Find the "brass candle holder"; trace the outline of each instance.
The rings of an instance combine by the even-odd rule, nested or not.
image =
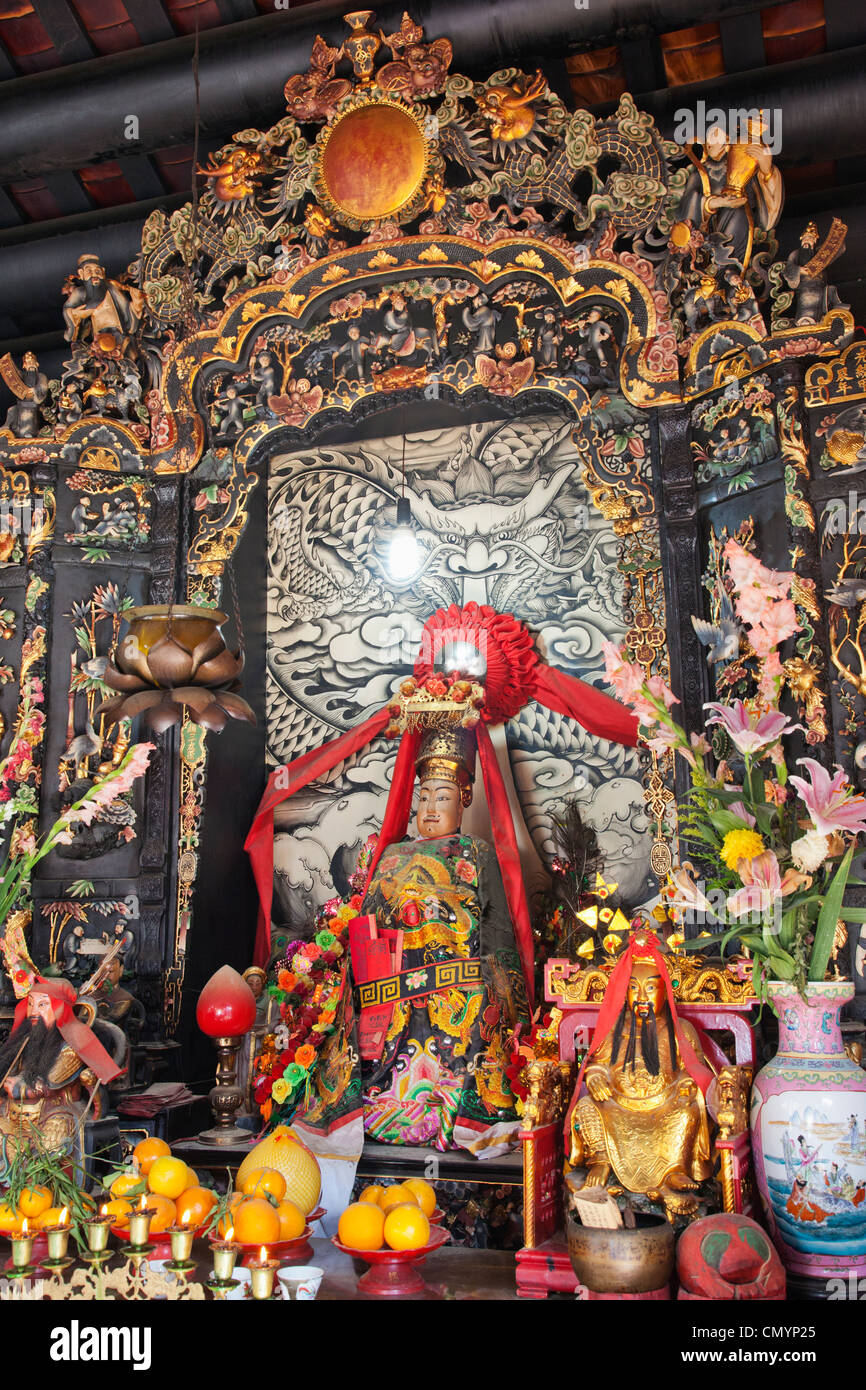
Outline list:
[[[272,1300],[276,1272],[279,1266],[279,1260],[271,1259],[260,1260],[250,1263],[250,1287],[253,1300]]]
[[[168,1233],[170,1237],[172,1258],[168,1265],[175,1273],[189,1272],[195,1268],[195,1262],[190,1259],[195,1233],[194,1229],[186,1226],[176,1226],[169,1228]]]
[[[238,1281],[233,1280],[233,1274],[237,1257],[241,1249],[240,1245],[227,1241],[214,1243],[213,1248],[213,1283],[226,1286],[235,1285]]]
[[[107,1215],[100,1215],[88,1218],[85,1223],[85,1227],[88,1245],[88,1250],[82,1254],[81,1258],[90,1263],[99,1264],[111,1258],[112,1252],[108,1247],[109,1234],[113,1218]]]
[[[13,1269],[9,1272],[12,1277],[19,1278],[27,1278],[34,1271],[30,1263],[34,1241],[34,1235],[25,1230],[20,1233],[11,1237],[11,1242]]]
[[[47,1239],[48,1257],[42,1261],[43,1267],[58,1273],[72,1263],[72,1259],[68,1255],[68,1245],[71,1233],[71,1227],[67,1222],[43,1229]]]
[[[128,1216],[129,1228],[129,1237],[128,1254],[133,1255],[143,1255],[150,1252],[154,1247],[149,1244],[150,1225],[157,1212],[154,1208],[140,1207],[131,1211]]]

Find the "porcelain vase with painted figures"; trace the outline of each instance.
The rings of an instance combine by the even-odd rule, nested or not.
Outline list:
[[[805,999],[792,984],[776,983],[768,991],[779,1020],[779,1044],[776,1056],[758,1072],[754,1083],[751,1108],[752,1145],[755,1174],[770,1232],[790,1273],[826,1279],[866,1273],[866,1072],[845,1054],[840,1025],[840,1010],[854,995],[853,983],[839,981],[807,985]]]

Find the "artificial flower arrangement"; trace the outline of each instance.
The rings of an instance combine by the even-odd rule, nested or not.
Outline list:
[[[321,1049],[336,1028],[337,1013],[347,981],[349,923],[359,914],[362,904],[361,894],[377,836],[369,836],[349,883],[354,892],[345,899],[330,899],[316,917],[311,938],[291,941],[275,967],[275,978],[268,991],[278,1001],[282,1023],[275,1031],[275,1055],[264,1054],[258,1060],[259,1073],[252,1092],[266,1124],[273,1122],[288,1123],[301,1104],[307,1100],[315,1067]]]
[[[863,922],[866,911],[843,904],[858,835],[866,830],[866,798],[855,793],[841,767],[831,774],[813,758],[798,760],[806,775],[788,775],[783,740],[800,726],[778,708],[785,677],[778,648],[800,629],[791,592],[794,574],[770,570],[732,538],[722,552],[728,567],[724,585],[732,598],[755,692],[748,698],[707,704],[706,727],[723,729],[744,767],[740,783],[725,760],[712,773],[705,759],[711,748],[705,733],[689,737],[669,713],[677,699],[661,678],[628,661],[612,643],[605,643],[606,670],[618,696],[638,714],[645,743],[659,755],[671,750],[690,765],[692,788],[679,813],[680,835],[708,867],[704,888],[696,880],[694,866],[687,861],[671,875],[665,895],[677,921],[689,910],[722,928],[713,938],[724,948],[733,940],[753,959],[752,976],[756,997],[765,1000],[768,980],[790,981],[803,993],[807,984],[825,979],[839,921]],[[708,945],[706,933],[696,945]]]
[[[8,753],[0,764],[0,831],[12,826],[7,853],[0,869],[0,932],[4,932],[7,917],[18,900],[27,892],[36,865],[58,845],[72,843],[76,824],[92,824],[100,811],[130,791],[134,783],[146,770],[154,745],[149,743],[132,745],[116,768],[90,786],[85,795],[66,808],[41,838],[37,834],[39,772],[32,761],[34,749],[44,732],[44,714],[40,708],[45,698],[40,678],[30,677],[22,685],[18,718]],[[7,965],[11,970],[16,994],[20,995],[29,985],[30,973],[21,942],[7,942],[4,934],[3,944]]]

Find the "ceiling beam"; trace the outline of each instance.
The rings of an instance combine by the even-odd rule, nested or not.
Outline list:
[[[125,138],[125,117],[138,116],[140,137],[134,149],[148,151],[192,141],[194,106],[191,66],[194,38],[189,36],[0,85],[0,183],[56,169],[81,167],[100,157],[115,157],[130,150]],[[485,5],[471,5],[462,0],[416,0],[412,15],[425,26],[427,37],[449,36],[455,47],[455,68],[491,69],[518,61],[532,62],[705,21],[707,0],[613,0],[578,10],[564,0],[491,0]],[[307,68],[312,44],[319,31],[331,44],[341,44],[346,35],[345,0],[275,13],[200,34],[201,122],[203,135],[251,126],[267,128],[284,114],[282,91],[287,76]],[[398,30],[407,0],[388,0],[377,9],[376,25],[386,33]],[[757,10],[761,0],[716,0],[713,18]]]
[[[34,9],[56,52],[64,64],[75,64],[86,62],[94,57],[94,49],[87,33],[68,0],[32,0]]]
[[[143,44],[150,45],[177,38],[175,30],[161,0],[135,0],[129,7],[130,20]]]

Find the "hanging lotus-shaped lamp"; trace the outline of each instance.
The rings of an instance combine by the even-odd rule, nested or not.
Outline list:
[[[211,731],[220,732],[230,718],[256,723],[256,717],[248,703],[236,693],[244,663],[243,651],[232,652],[226,645],[220,629],[228,616],[217,609],[178,604],[138,606],[123,614],[130,627],[118,647],[114,661],[104,656],[84,664],[84,671],[119,693],[101,704],[98,711],[108,724],[140,715],[153,730],[160,733],[182,720],[185,711],[191,721]]]

